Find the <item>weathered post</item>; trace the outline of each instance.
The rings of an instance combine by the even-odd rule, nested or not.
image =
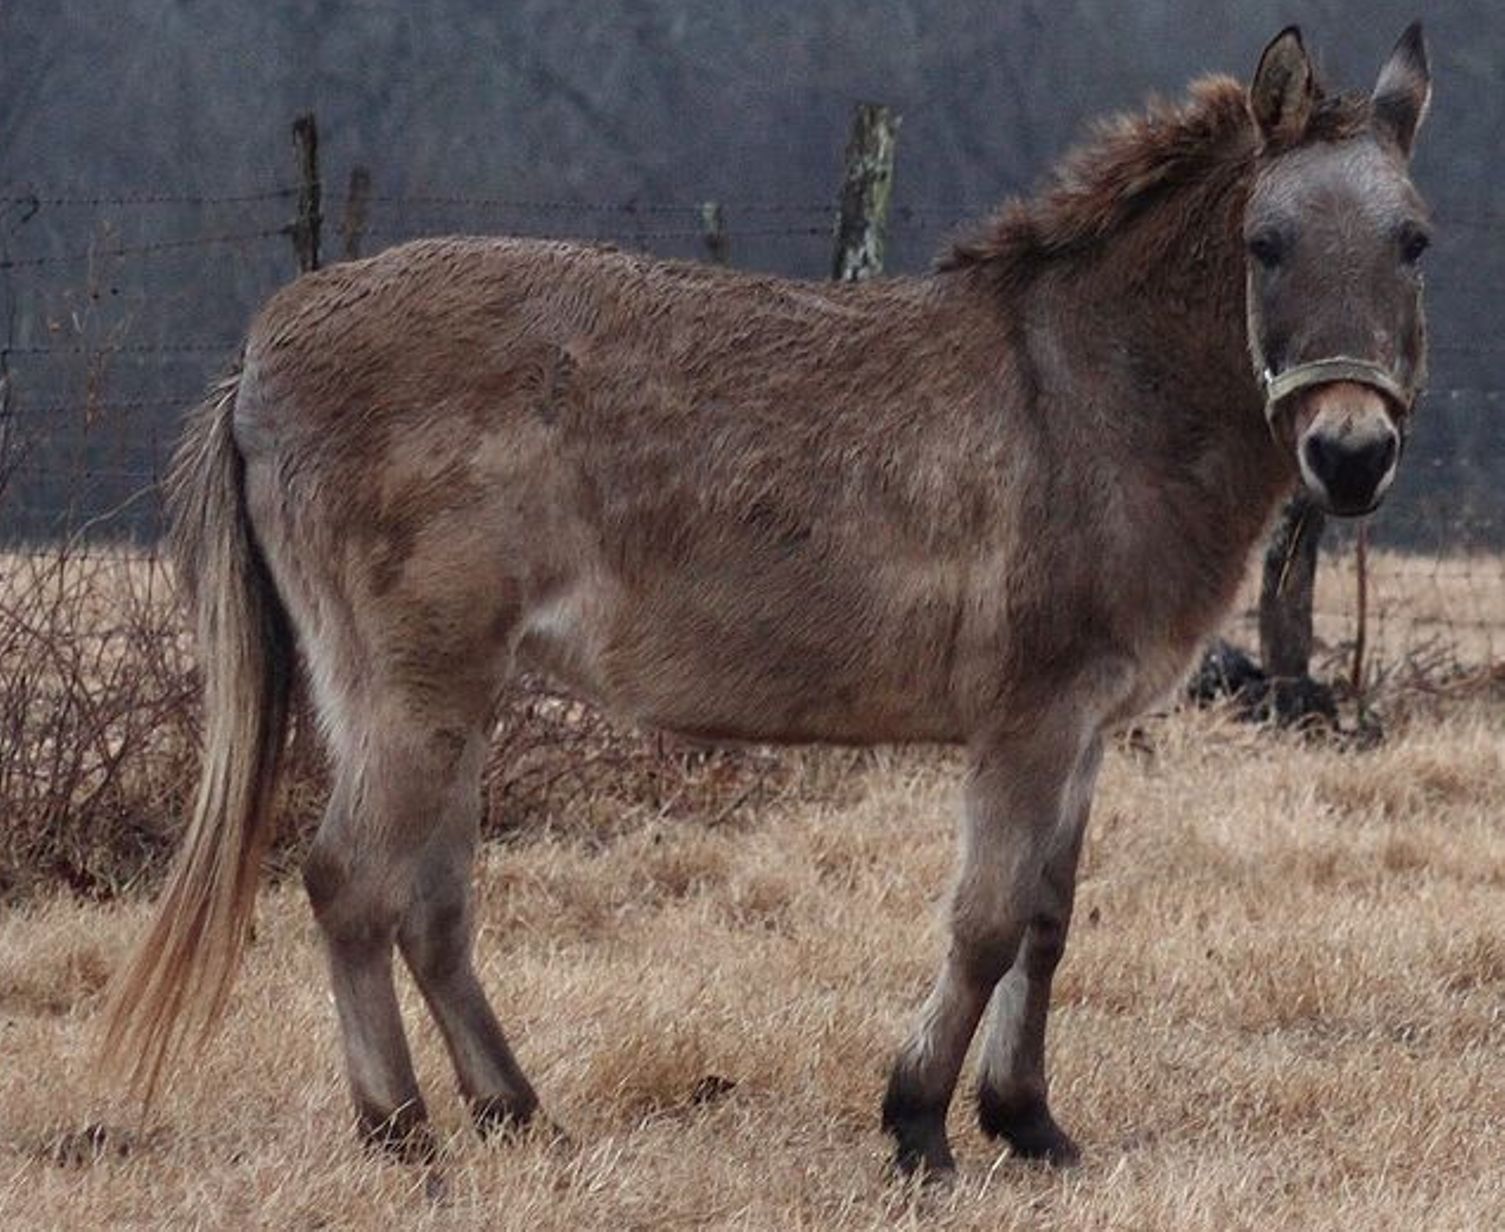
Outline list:
[[[344,260],[350,261],[359,259],[362,240],[365,232],[371,180],[369,169],[362,165],[356,165],[351,169],[340,227]]]
[[[1308,676],[1313,639],[1313,601],[1318,549],[1325,522],[1324,514],[1303,494],[1297,494],[1286,504],[1266,547],[1259,604],[1259,629],[1262,664],[1271,679],[1303,680]]]
[[[314,113],[308,112],[296,116],[292,128],[299,182],[296,217],[286,229],[291,239],[300,274],[319,269],[322,219],[317,126]],[[292,767],[299,771],[319,764],[319,743],[315,735],[316,728],[305,692],[298,706],[287,756]]]
[[[288,227],[300,272],[305,273],[319,268],[320,233],[322,221],[321,208],[321,187],[318,163],[318,140],[316,120],[312,111],[295,117],[292,130],[297,159],[299,182],[296,219]]]
[[[861,102],[856,108],[845,158],[845,168],[838,214],[832,277],[839,281],[862,281],[882,272],[886,229],[891,196],[898,117],[885,105]]]
[[[729,253],[729,243],[725,228],[724,212],[720,202],[708,201],[701,204],[700,211],[702,237],[708,260],[711,264],[726,265]]]

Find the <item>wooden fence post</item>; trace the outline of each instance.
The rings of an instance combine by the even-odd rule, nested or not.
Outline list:
[[[1265,550],[1259,609],[1259,628],[1261,659],[1266,674],[1273,679],[1303,679],[1308,677],[1313,638],[1313,599],[1318,550],[1326,518],[1303,492],[1292,497],[1283,509]]]
[[[321,187],[318,162],[318,138],[315,114],[309,111],[296,117],[292,129],[297,158],[299,181],[296,217],[289,229],[300,273],[307,273],[320,267]]]
[[[860,102],[856,107],[845,157],[845,167],[837,224],[832,277],[839,281],[862,281],[882,272],[884,257],[885,233],[891,196],[898,117],[885,105]]]
[[[729,243],[725,227],[724,212],[720,203],[712,201],[703,202],[700,208],[703,241],[709,262],[718,265],[727,265],[729,253]]]
[[[355,165],[350,172],[346,198],[340,226],[344,261],[359,260],[361,244],[365,232],[367,217],[367,209],[371,185],[370,171],[364,165]]]

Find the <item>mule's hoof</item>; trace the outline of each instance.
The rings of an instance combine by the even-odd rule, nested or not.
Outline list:
[[[896,1146],[891,1165],[892,1176],[899,1181],[917,1181],[925,1187],[945,1188],[954,1181],[956,1174],[955,1162],[948,1145],[943,1141],[937,1144],[916,1145],[900,1141]]]
[[[898,1176],[907,1178],[918,1174],[929,1180],[948,1179],[955,1170],[955,1161],[948,1144],[945,1127],[944,1110],[937,1111],[908,1099],[897,1083],[891,1083],[883,1105],[882,1126],[895,1140],[893,1167]]]
[[[1029,1097],[1022,1100],[1008,1100],[984,1086],[978,1093],[978,1112],[981,1129],[991,1137],[1006,1140],[1015,1155],[1025,1159],[1038,1160],[1059,1168],[1075,1167],[1080,1161],[1080,1151],[1076,1143],[1055,1121],[1043,1097]]]
[[[893,1128],[889,1128],[896,1140],[892,1164],[893,1173],[900,1179],[918,1178],[928,1182],[948,1182],[955,1173],[955,1161],[944,1135],[912,1135]]]
[[[422,1102],[414,1102],[401,1107],[394,1112],[384,1115],[365,1108],[358,1115],[357,1129],[365,1147],[406,1164],[431,1165],[437,1154],[437,1143]]]

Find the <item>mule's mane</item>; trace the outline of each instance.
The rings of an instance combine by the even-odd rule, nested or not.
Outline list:
[[[1245,87],[1231,78],[1213,75],[1191,84],[1188,100],[1178,105],[1153,99],[1143,114],[1119,116],[1096,124],[1091,140],[1067,155],[1055,169],[1046,188],[1032,200],[1010,200],[974,233],[958,239],[939,261],[938,269],[951,270],[983,266],[1001,282],[1023,281],[1050,259],[1086,250],[1117,231],[1176,188],[1245,172],[1260,146]],[[1371,119],[1368,99],[1318,93],[1311,118],[1298,144],[1346,139],[1363,131]]]

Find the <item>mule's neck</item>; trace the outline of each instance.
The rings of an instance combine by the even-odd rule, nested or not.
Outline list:
[[[1178,666],[1215,627],[1233,600],[1254,545],[1295,473],[1267,426],[1247,344],[1243,220],[1253,159],[1232,160],[1213,177],[1172,187],[1093,246],[1046,261],[1004,307],[1006,317],[1024,323],[1020,340],[1031,369],[1042,431],[1053,435],[1056,467],[1078,502],[1079,546],[1095,561],[1077,605],[1093,609],[1119,646],[1134,646],[1156,687],[1168,687]]]
[[[1173,188],[1092,253],[1067,259],[1043,275],[1040,290],[1058,306],[1046,319],[1058,345],[1087,372],[1093,394],[1066,411],[1096,418],[1092,428],[1114,438],[1116,462],[1165,491],[1165,516],[1181,522],[1182,541],[1199,554],[1202,569],[1214,568],[1219,556],[1239,566],[1294,472],[1268,429],[1248,350],[1242,220],[1252,178],[1252,159],[1231,157],[1227,165],[1205,180]],[[1085,306],[1085,311],[1062,310],[1064,305]]]

